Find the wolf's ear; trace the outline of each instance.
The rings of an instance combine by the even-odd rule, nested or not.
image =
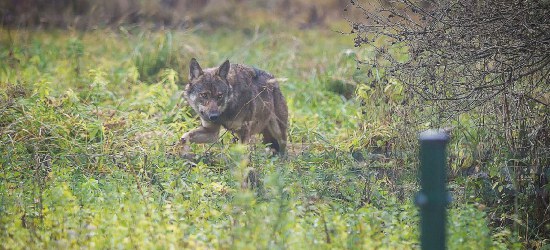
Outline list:
[[[203,72],[200,66],[195,58],[192,58],[190,62],[190,69],[189,76],[189,80],[193,80],[193,79],[198,77],[203,74]]]
[[[230,64],[229,60],[227,60],[218,68],[217,72],[217,76],[218,75],[223,78],[226,79],[228,75],[230,68]]]

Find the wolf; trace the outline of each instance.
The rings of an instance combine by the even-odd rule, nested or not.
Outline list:
[[[261,134],[264,142],[276,152],[282,155],[286,153],[288,120],[288,106],[277,81],[272,74],[256,68],[240,64],[230,64],[228,59],[218,67],[202,69],[196,59],[192,57],[189,68],[189,81],[184,91],[184,96],[188,103],[200,117],[201,126],[186,133],[181,138],[181,143],[209,143],[217,141],[221,127],[234,133],[242,143],[248,143],[254,135]]]

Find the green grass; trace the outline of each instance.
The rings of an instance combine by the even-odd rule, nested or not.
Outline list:
[[[415,174],[415,148],[403,142],[392,112],[398,112],[399,83],[383,91],[362,87],[356,93],[370,101],[363,103],[343,96],[345,89],[369,83],[368,69],[356,69],[355,57],[369,52],[351,50],[352,38],[327,30],[296,30],[273,25],[253,30],[193,30],[187,31],[99,30],[82,33],[68,30],[0,30],[0,240],[2,248],[12,249],[29,248],[111,248],[332,249],[410,249],[419,247],[418,213],[411,199],[417,189]],[[226,59],[262,68],[283,79],[281,85],[290,109],[290,156],[285,160],[267,156],[261,145],[249,146],[231,144],[231,135],[225,134],[221,143],[214,145],[193,145],[192,150],[203,158],[195,162],[180,158],[177,142],[184,132],[198,125],[197,119],[180,96],[187,76],[188,60],[195,56],[203,66],[217,66]],[[516,247],[514,237],[509,231],[489,229],[485,212],[473,204],[454,204],[450,210],[449,245],[451,249],[504,249]],[[252,189],[240,187],[253,168],[260,186]],[[397,156],[379,159],[377,152],[385,148],[404,151]],[[351,152],[360,152],[366,160],[357,162]]]

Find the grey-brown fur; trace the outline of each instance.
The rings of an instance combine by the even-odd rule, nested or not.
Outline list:
[[[184,143],[207,143],[214,142],[218,139],[220,128],[223,127],[235,133],[241,142],[246,143],[256,134],[262,134],[264,143],[268,144],[279,153],[284,153],[286,149],[288,121],[288,111],[285,99],[282,94],[275,78],[270,74],[262,70],[239,64],[230,64],[227,60],[219,67],[202,70],[197,61],[193,58],[190,63],[189,83],[185,90],[185,97],[192,108],[199,114],[201,121],[201,126],[184,134],[180,140]]]

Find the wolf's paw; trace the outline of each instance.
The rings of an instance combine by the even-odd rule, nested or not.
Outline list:
[[[178,148],[178,152],[180,156],[181,157],[189,160],[194,158],[196,156],[190,151],[192,151],[190,145],[187,143],[188,141],[187,137],[184,136],[180,138],[180,142]]]
[[[180,144],[182,145],[186,145],[189,141],[189,132],[184,134],[183,134],[181,138],[180,139]]]

